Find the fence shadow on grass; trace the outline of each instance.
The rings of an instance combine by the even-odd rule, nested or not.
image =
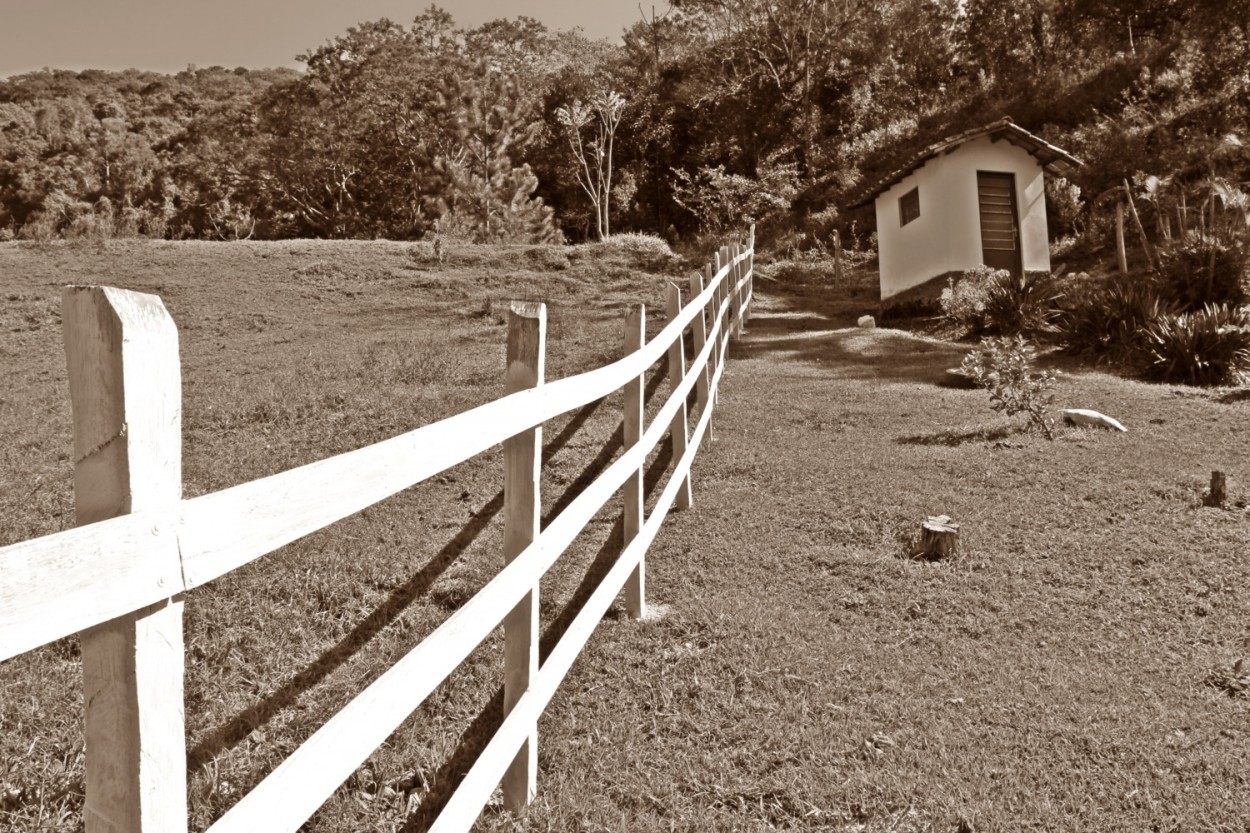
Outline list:
[[[408,817],[402,829],[403,833],[425,833],[443,810],[458,785],[479,757],[503,721],[503,689],[501,685],[462,733],[455,749],[427,783],[427,790],[418,809]],[[603,577],[620,556],[623,548],[623,519],[618,517],[604,542],[588,566],[578,586],[554,620],[549,624],[540,637],[540,662],[545,660],[594,591]],[[669,439],[658,447],[657,454],[644,473],[644,497],[651,498],[672,461],[672,445]],[[603,459],[602,450],[567,490],[566,495],[575,489],[580,493],[606,465],[612,454]],[[603,448],[612,450],[620,446],[622,433],[618,430]],[[558,510],[552,509],[551,516],[558,514]],[[612,618],[611,612],[604,619]]]
[[[337,643],[271,694],[238,714],[222,726],[211,732],[188,752],[188,772],[199,772],[220,753],[235,746],[256,729],[264,725],[303,694],[345,663],[419,598],[427,594],[434,583],[470,546],[503,508],[505,494],[501,490],[470,517],[469,521],[422,567]],[[622,433],[619,428],[608,440],[585,471],[565,489],[550,513],[551,518],[569,504],[605,467],[622,443]],[[542,458],[544,465],[566,445],[605,401],[601,399],[582,406],[556,436],[543,445]],[[651,375],[644,396],[648,402],[656,394],[667,373],[658,372]]]

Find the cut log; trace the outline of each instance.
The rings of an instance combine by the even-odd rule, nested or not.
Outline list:
[[[1211,472],[1211,479],[1209,492],[1204,500],[1204,505],[1211,507],[1223,508],[1227,498],[1226,487],[1226,477],[1223,472],[1216,470]]]
[[[960,525],[947,516],[930,516],[922,525],[921,539],[913,555],[931,560],[943,559],[955,555],[958,550],[959,531]]]

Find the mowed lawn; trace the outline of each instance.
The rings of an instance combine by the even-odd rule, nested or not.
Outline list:
[[[488,807],[481,830],[1250,830],[1250,697],[1235,685],[1234,661],[1250,655],[1250,398],[1243,392],[1148,385],[1064,364],[1058,402],[1119,417],[1129,434],[1067,429],[1052,444],[991,413],[985,393],[944,386],[966,347],[892,331],[848,328],[860,303],[837,288],[788,293],[760,280],[756,315],[730,357],[710,441],[693,468],[694,509],[671,516],[648,558],[649,596],[662,615],[637,623],[612,610],[540,724],[538,801],[518,819]],[[0,358],[7,374],[0,409],[0,545],[71,524],[68,411],[57,309],[60,283],[98,279],[162,294],[183,337],[186,494],[200,494],[392,435],[499,395],[503,368],[502,303],[509,297],[544,297],[552,306],[550,379],[612,359],[626,303],[648,302],[656,332],[664,277],[687,273],[648,257],[539,249],[453,251],[442,265],[417,245],[308,243],[225,245],[135,243],[98,247],[0,247]],[[500,457],[488,454],[189,595],[187,709],[193,827],[201,830],[346,701],[458,606],[499,567]],[[498,717],[500,641],[492,639],[412,717],[307,826],[310,831],[423,830]],[[76,642],[69,639],[0,665],[0,828],[75,830],[81,802],[81,700]],[[613,397],[546,428],[545,512],[555,513],[616,450],[620,399]],[[605,512],[541,588],[547,646],[620,543],[615,513]],[[926,516],[944,512],[962,524],[962,553],[946,563],[908,561],[908,541]],[[1212,468],[1227,472],[1232,495],[1227,510],[1200,505]],[[658,454],[648,482],[661,483],[667,455]]]

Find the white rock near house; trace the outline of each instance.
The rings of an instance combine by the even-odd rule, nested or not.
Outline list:
[[[858,327],[867,329],[870,328],[875,328],[875,319],[870,315],[864,315],[859,318],[857,322]]]
[[[1064,409],[1061,413],[1064,422],[1080,426],[1091,426],[1102,427],[1127,433],[1127,428],[1115,419],[1099,412],[1087,409]]]

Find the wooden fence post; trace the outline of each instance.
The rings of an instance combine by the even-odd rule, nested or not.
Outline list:
[[[101,287],[70,286],[62,292],[62,312],[74,432],[74,478],[76,519],[79,526],[138,511],[176,510],[181,498],[181,390],[177,329],[157,296]],[[86,738],[84,825],[88,833],[185,833],[188,824],[183,696],[184,677],[183,602],[172,587],[169,599],[81,632]],[[153,533],[165,521],[154,520]]]
[[[731,278],[735,287],[733,294],[731,330],[736,338],[740,338],[744,333],[743,316],[744,299],[743,294],[746,288],[739,288],[738,285],[744,274],[742,264],[738,259],[742,253],[741,245],[735,241],[730,247],[729,255],[733,264],[731,271]]]
[[[504,444],[505,483],[504,560],[509,563],[532,543],[539,533],[541,510],[540,491],[542,428],[538,426],[510,437]],[[544,384],[545,366],[546,312],[545,304],[530,302],[512,302],[508,315],[506,395]],[[508,714],[529,687],[538,670],[538,584],[504,618],[505,659],[504,716]],[[517,810],[529,805],[536,792],[537,734],[535,725],[506,772],[502,782],[504,804],[507,809]]]
[[[755,243],[755,224],[750,225],[747,244],[748,250],[748,254],[746,264],[748,279],[747,287],[749,300],[746,311],[748,318],[752,315],[754,303],[754,265]],[[838,268],[840,273],[840,246],[839,244],[838,255]]]
[[[694,319],[692,325],[692,345],[695,358],[704,350],[707,334],[706,307]],[[696,381],[697,399],[701,414],[709,408],[709,379],[712,366],[710,360],[704,367]],[[689,288],[692,298],[696,298],[704,292],[703,276],[696,271],[689,279]]]
[[[688,441],[688,420],[686,403],[684,397],[670,426],[674,465],[685,453]],[[670,384],[670,391],[676,391],[684,379],[685,370],[683,333],[680,333],[668,349],[668,360]],[[682,309],[681,290],[677,285],[669,282],[667,293],[667,316],[670,321],[675,320],[680,314]],[[679,488],[674,505],[679,509],[689,509],[692,504],[692,493],[690,475],[686,475]]]
[[[627,452],[639,442],[643,433],[645,372],[624,386],[623,452]],[[639,533],[644,522],[643,476],[645,464],[629,476],[624,486],[623,533],[623,548],[627,546]],[[638,619],[645,617],[645,554],[625,583],[625,599],[628,616]],[[640,350],[644,344],[646,314],[645,305],[640,304],[629,309],[626,315],[623,352],[627,356]]]
[[[732,333],[732,301],[730,301],[732,292],[732,269],[728,269],[721,287],[721,303],[729,301],[726,317],[722,321],[722,334],[729,337]],[[716,268],[718,273],[722,270],[726,269],[730,261],[728,246],[723,246],[716,252]]]
[[[708,333],[712,334],[719,320],[721,301],[721,284],[716,284],[716,289],[712,296],[708,319]],[[709,359],[708,372],[709,384],[714,377],[720,361],[720,341],[723,336],[723,330],[715,334],[713,346]],[[719,257],[714,255],[713,262],[705,266],[705,275],[709,285],[713,284],[719,271]],[[711,387],[709,406],[715,411],[717,399],[717,388]],[[714,440],[714,429],[711,419],[708,425],[707,433],[710,440]]]

